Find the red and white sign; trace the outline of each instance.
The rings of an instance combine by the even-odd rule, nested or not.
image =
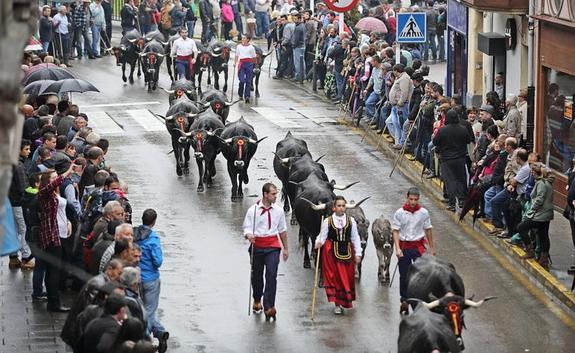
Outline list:
[[[325,3],[327,7],[333,11],[341,13],[349,11],[355,7],[359,2],[359,0],[325,0]]]

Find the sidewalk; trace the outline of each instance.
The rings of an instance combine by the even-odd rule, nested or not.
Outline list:
[[[562,216],[560,212],[556,211],[550,227],[550,235],[551,245],[550,254],[552,262],[551,271],[547,272],[534,260],[525,260],[521,259],[524,252],[520,247],[510,245],[503,240],[488,234],[494,227],[480,219],[473,226],[472,221],[472,215],[467,215],[462,224],[468,233],[481,242],[486,240],[495,246],[497,250],[511,258],[524,269],[524,273],[529,274],[530,279],[543,287],[557,298],[566,307],[575,312],[575,293],[570,291],[573,281],[573,276],[567,274],[567,269],[574,263],[575,253],[571,239],[569,222]],[[429,180],[421,177],[423,167],[421,163],[403,158],[396,172],[401,172],[414,183],[426,191],[431,198],[442,207],[446,206],[440,201],[443,199],[442,184],[438,178]],[[355,130],[382,152],[387,158],[395,160],[398,154],[397,150],[392,149],[393,139],[388,135],[378,135],[375,131],[364,126],[356,128],[347,114],[342,114],[338,122]],[[445,64],[431,65],[429,80],[443,84],[445,68]],[[296,85],[310,94],[314,95],[323,100],[329,101],[320,89],[314,93],[310,83],[301,84],[284,80],[291,84]],[[454,222],[459,222],[459,214],[451,214]]]

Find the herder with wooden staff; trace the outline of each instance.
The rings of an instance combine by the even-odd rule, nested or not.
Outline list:
[[[266,321],[272,319],[276,320],[275,300],[277,281],[277,274],[280,257],[280,252],[283,252],[283,259],[287,262],[288,256],[287,227],[283,209],[275,204],[278,192],[276,186],[271,183],[265,183],[262,188],[262,198],[249,208],[246,214],[243,225],[244,235],[251,243],[249,250],[251,258],[251,285],[253,289],[253,298],[254,302],[252,308],[254,313],[259,314],[264,310]],[[265,293],[264,290],[264,267],[265,269]],[[262,305],[262,295],[263,297],[263,308]]]

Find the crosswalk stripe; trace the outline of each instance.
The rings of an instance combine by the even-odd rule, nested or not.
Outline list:
[[[276,108],[268,107],[252,107],[251,109],[255,111],[272,123],[282,128],[301,128],[302,126],[296,122],[287,118],[284,114]]]
[[[125,134],[125,131],[113,121],[107,112],[103,111],[94,111],[89,113],[89,125],[97,132],[102,135],[119,134]]]
[[[129,115],[140,125],[147,131],[162,131],[166,130],[165,125],[161,122],[159,120],[153,113],[146,109],[135,109],[133,110],[128,110],[125,112]]]

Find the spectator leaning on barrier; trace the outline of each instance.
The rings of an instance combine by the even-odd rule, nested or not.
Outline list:
[[[414,87],[409,75],[405,71],[405,66],[402,64],[396,64],[393,68],[395,80],[389,94],[389,100],[392,107],[391,113],[386,121],[389,130],[395,141],[394,148],[398,149],[402,147],[403,143],[402,138],[403,137],[402,130],[403,124],[408,117],[409,113],[409,103]]]

